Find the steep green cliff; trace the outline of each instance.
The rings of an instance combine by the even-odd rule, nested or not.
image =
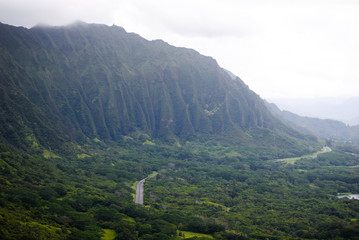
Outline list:
[[[167,139],[185,139],[198,136],[216,136],[230,133],[229,137],[230,141],[260,144],[270,144],[265,137],[275,133],[293,140],[283,147],[294,146],[299,141],[306,140],[304,136],[285,126],[271,115],[260,97],[248,88],[238,77],[234,78],[218,65],[214,59],[203,56],[194,50],[174,47],[160,40],[148,41],[119,27],[83,23],[79,22],[65,27],[35,27],[31,29],[19,28],[0,24],[0,43],[1,133],[2,141],[11,145],[21,145],[21,139],[34,135],[41,145],[56,146],[67,141],[82,141],[95,138],[118,141],[133,131],[142,131],[154,138]]]

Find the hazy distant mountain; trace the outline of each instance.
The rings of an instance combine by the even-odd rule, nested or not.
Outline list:
[[[353,126],[354,125],[359,125],[359,98],[350,98],[346,100],[346,101],[339,105],[337,109],[336,110],[338,115],[338,119],[341,119],[348,124]]]
[[[281,109],[289,111],[298,114],[302,116],[312,117],[324,119],[332,119],[341,121],[352,126],[359,124],[359,98],[350,98],[346,99],[342,98],[328,98],[306,99],[289,99],[283,98],[281,99],[270,99],[269,101],[274,103]]]
[[[308,134],[313,134],[323,139],[330,139],[341,142],[348,143],[359,143],[359,126],[350,126],[342,122],[336,120],[326,119],[322,119],[310,117],[303,117],[288,111],[282,111],[273,103],[266,102],[268,108],[272,113],[274,115],[281,119],[285,123],[301,132]]]
[[[278,143],[282,139],[280,147],[289,151],[303,145],[310,145],[307,138],[274,118],[258,95],[251,91],[243,81],[221,68],[213,58],[203,56],[193,50],[174,47],[160,40],[148,41],[135,34],[127,33],[122,27],[88,24],[79,22],[66,27],[39,26],[29,29],[0,24],[0,89],[1,93],[0,116],[0,127],[2,142],[12,145],[17,145],[33,135],[42,145],[60,146],[67,141],[82,141],[95,138],[117,141],[134,131],[141,131],[152,137],[169,140],[177,138],[184,139],[192,137],[227,134],[229,139],[243,143],[272,146],[273,134],[277,135]]]

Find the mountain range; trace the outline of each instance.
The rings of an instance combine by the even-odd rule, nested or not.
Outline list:
[[[191,49],[174,47],[161,40],[149,41],[134,33],[128,33],[121,27],[77,22],[67,26],[56,27],[40,25],[29,29],[0,23],[0,239],[33,239],[144,240],[217,239],[222,240],[249,239],[357,239],[359,226],[359,208],[357,200],[339,199],[337,195],[358,193],[359,151],[356,147],[331,144],[332,140],[355,143],[355,129],[337,121],[307,118],[279,110],[275,105],[265,102],[238,77],[220,67],[216,61]],[[143,201],[144,206],[135,203],[136,182],[144,182]],[[330,148],[320,151],[326,138]]]
[[[281,110],[274,104],[266,101],[267,106],[273,115],[277,117],[286,124],[303,133],[310,134],[314,135],[321,139],[333,140],[334,141],[346,144],[357,145],[359,141],[359,125],[351,126],[337,120],[327,119],[322,119],[311,117],[304,117],[288,111]]]
[[[174,47],[160,40],[149,41],[133,33],[128,33],[121,27],[77,22],[69,26],[61,27],[37,26],[30,29],[0,24],[0,79],[1,101],[0,110],[1,142],[8,146],[27,149],[31,143],[25,139],[33,139],[42,146],[54,149],[65,145],[69,141],[84,142],[96,139],[103,141],[120,141],[138,130],[154,139],[161,139],[171,143],[206,136],[226,136],[227,141],[273,148],[285,149],[287,155],[292,151],[298,154],[298,145],[309,151],[313,138],[304,135],[282,123],[269,112],[263,100],[255,93],[239,78],[221,68],[213,58],[204,56],[191,49]],[[275,134],[278,141],[274,144],[271,140]]]

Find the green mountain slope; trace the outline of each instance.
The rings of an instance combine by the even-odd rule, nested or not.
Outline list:
[[[79,22],[66,27],[35,27],[31,29],[19,28],[1,24],[0,29],[1,105],[2,141],[10,145],[24,145],[22,139],[33,135],[41,145],[54,148],[68,141],[84,141],[96,138],[106,141],[110,140],[119,141],[132,132],[141,131],[152,137],[172,141],[183,140],[200,136],[216,136],[231,133],[225,137],[233,142],[274,147],[271,140],[275,134],[283,142],[276,148],[284,148],[289,155],[292,147],[297,154],[299,145],[308,151],[307,138],[283,124],[272,116],[265,106],[264,102],[238,78],[233,78],[211,58],[203,56],[193,50],[173,47],[162,41],[148,41],[135,34],[127,33],[121,27],[90,24]]]

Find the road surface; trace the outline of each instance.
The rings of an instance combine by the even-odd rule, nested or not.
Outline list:
[[[144,183],[147,178],[151,178],[155,177],[158,173],[156,172],[154,172],[147,177],[141,180],[136,184],[136,188],[135,203],[143,205],[144,203]]]
[[[296,163],[294,162],[301,159],[316,159],[319,154],[331,152],[333,150],[330,147],[326,146],[324,146],[321,151],[316,152],[316,153],[305,155],[298,157],[286,158],[280,159],[268,160],[271,162],[284,162],[292,164]]]
[[[135,202],[136,204],[140,204],[143,205],[144,201],[144,183],[146,179],[147,178],[140,180],[136,185],[136,189]]]

